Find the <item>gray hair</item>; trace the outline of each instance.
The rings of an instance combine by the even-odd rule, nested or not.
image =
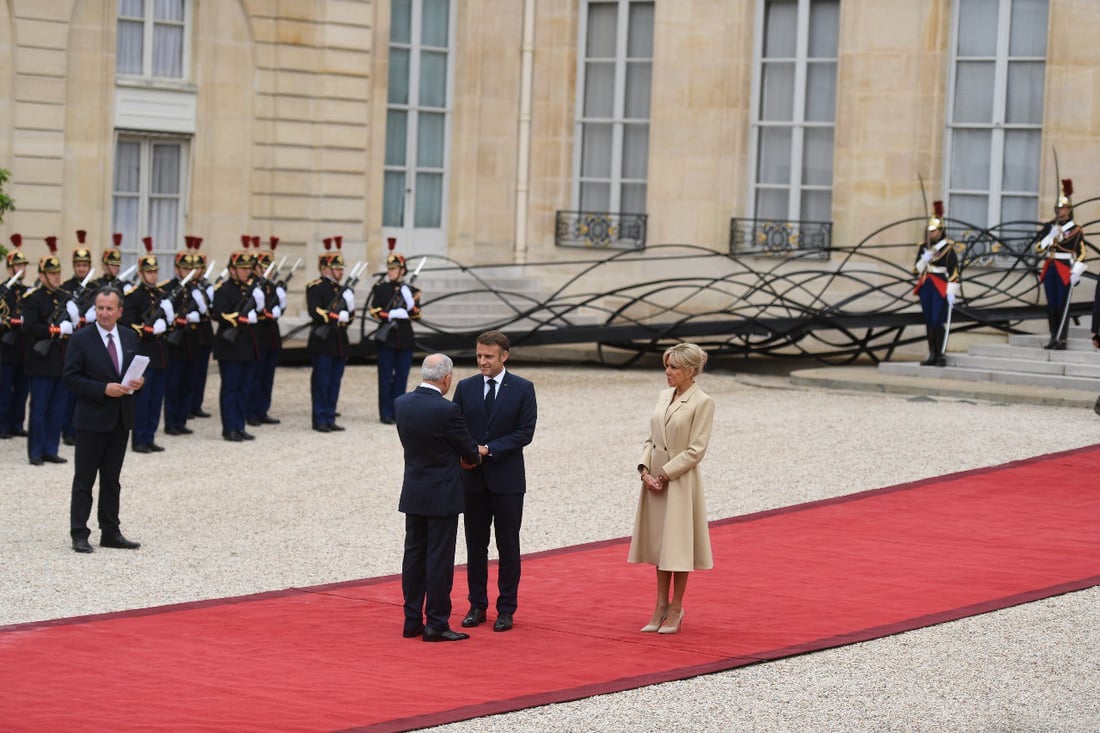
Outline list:
[[[429,382],[439,382],[452,373],[453,363],[451,358],[444,354],[440,353],[434,353],[425,357],[422,363],[421,374],[422,381]]]

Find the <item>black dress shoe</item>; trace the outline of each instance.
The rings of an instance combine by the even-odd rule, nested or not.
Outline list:
[[[7,432],[0,432],[0,440],[4,440],[11,439],[12,437],[11,433]]]
[[[151,452],[164,452],[165,448],[155,443],[151,443],[147,445]]]
[[[386,416],[379,419],[382,424],[392,425],[396,424],[395,418]]]
[[[441,631],[426,626],[423,631],[422,641],[427,642],[431,642],[458,641],[470,638],[468,634],[454,631],[448,628]]]
[[[404,638],[414,638],[423,634],[425,627],[423,624],[419,624],[414,627],[405,627],[402,634]]]
[[[513,618],[512,614],[500,613],[493,625],[493,631],[498,632],[510,631],[513,627]]]
[[[239,431],[227,431],[223,433],[223,439],[232,442],[242,442],[244,439]]]
[[[461,625],[464,628],[472,628],[477,626],[486,621],[486,611],[485,609],[472,606],[466,615],[462,620]]]
[[[94,549],[86,538],[72,539],[72,547],[75,552],[84,554],[93,553]]]
[[[149,445],[145,444],[138,445],[134,445],[131,450],[136,453],[152,453],[153,451]]]
[[[271,417],[267,415],[262,416],[259,421],[262,425],[269,425],[280,424],[282,420],[275,418]]]
[[[254,440],[256,436],[243,430],[238,432],[243,440],[248,441]]]
[[[190,412],[188,417],[201,418],[208,418],[212,416],[208,413],[200,409]]]
[[[168,435],[177,436],[193,434],[194,431],[188,428],[184,427],[173,427],[171,428],[165,428],[164,432]]]
[[[62,443],[67,446],[75,446],[75,437],[73,436],[66,435],[62,437]]]
[[[338,432],[345,431],[345,428],[337,424],[334,423],[328,426],[330,432]]]
[[[18,429],[11,431],[11,435],[15,437],[27,437],[28,433],[22,428],[18,428]]]
[[[46,463],[61,464],[67,463],[67,459],[56,455],[44,455],[42,458]]]
[[[44,459],[40,457],[38,458],[30,458],[29,461],[30,465],[40,466],[44,464]]]
[[[245,420],[248,426],[260,426],[262,423],[259,418],[249,418]]]
[[[331,428],[327,425],[313,425],[312,429],[315,431],[325,433],[331,432]]]
[[[141,546],[139,542],[130,541],[120,534],[112,536],[101,536],[100,547],[122,549],[137,549]]]

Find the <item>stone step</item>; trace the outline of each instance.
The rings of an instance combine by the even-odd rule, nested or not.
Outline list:
[[[948,354],[946,360],[949,366],[981,370],[1023,372],[1041,374],[1065,374],[1065,364],[1039,359],[1009,358],[983,356],[968,354],[962,354],[956,355]]]
[[[1087,377],[1026,372],[968,368],[950,365],[945,367],[922,366],[916,362],[886,362],[878,364],[880,373],[890,375],[969,381],[995,382],[995,383],[1094,391],[1100,392],[1100,379]]]
[[[1050,341],[1049,335],[1020,334],[1015,334],[1011,336],[1009,341],[1010,345],[1031,348],[1041,348]],[[1076,351],[1096,351],[1091,341],[1091,337],[1076,337],[1070,334],[1067,340],[1067,350]]]
[[[1010,344],[975,344],[970,347],[968,354],[975,356],[983,356],[1010,359],[1048,360],[1052,362],[1090,364],[1100,364],[1100,351],[1093,349],[1088,351],[1068,350],[1064,351],[1046,350],[1039,347],[1031,347],[1017,346]]]

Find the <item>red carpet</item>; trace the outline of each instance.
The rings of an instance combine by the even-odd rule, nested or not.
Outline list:
[[[711,526],[717,570],[693,575],[683,633],[671,637],[637,633],[652,609],[652,568],[625,564],[626,541],[616,540],[525,557],[520,613],[514,631],[499,635],[482,625],[466,643],[430,644],[401,638],[400,581],[392,577],[168,607],[0,628],[0,724],[7,732],[74,729],[98,722],[116,730],[401,730],[637,687],[875,638],[1100,584],[1100,446],[718,522]],[[455,612],[465,612],[462,572],[456,576]]]

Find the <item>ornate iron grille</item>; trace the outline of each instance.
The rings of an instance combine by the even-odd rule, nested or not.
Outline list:
[[[730,229],[730,254],[739,255],[785,258],[790,257],[828,259],[831,246],[831,236],[832,222],[812,221],[781,221],[761,219],[746,219],[732,218]]]
[[[557,211],[555,240],[556,246],[603,249],[640,250],[645,248],[646,238],[647,214],[638,214],[578,211]]]

